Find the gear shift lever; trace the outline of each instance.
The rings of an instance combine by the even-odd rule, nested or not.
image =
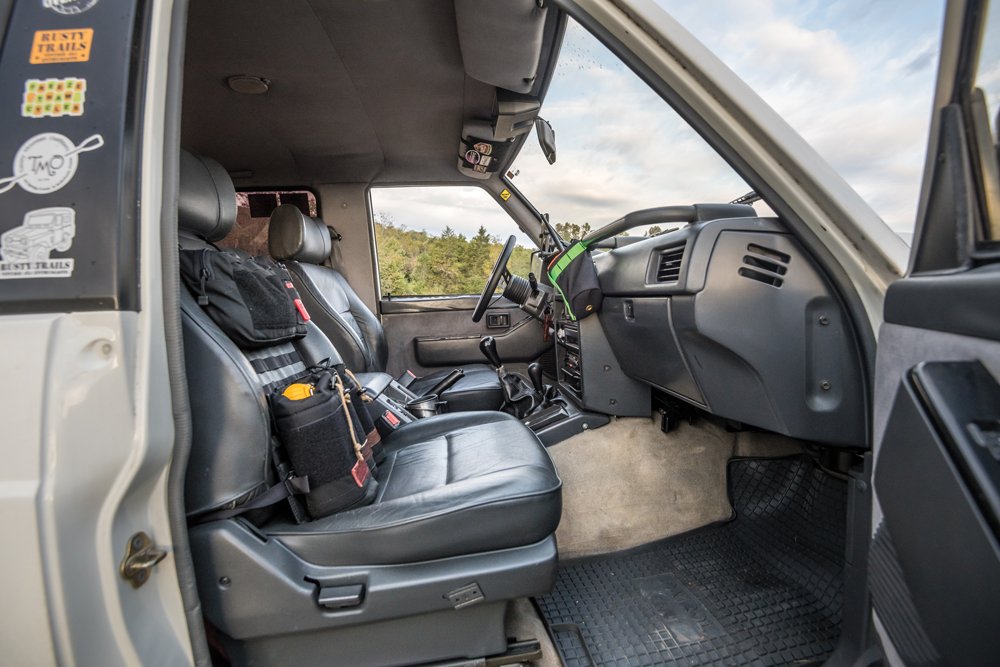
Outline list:
[[[499,371],[503,366],[496,348],[496,340],[491,336],[485,336],[480,339],[479,348],[482,353],[493,367]]]
[[[532,362],[527,368],[528,375],[535,391],[540,397],[544,397],[545,391],[542,375],[542,366],[537,362]]]

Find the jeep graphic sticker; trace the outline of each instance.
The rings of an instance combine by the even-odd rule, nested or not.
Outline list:
[[[70,250],[76,233],[75,211],[67,207],[52,207],[28,212],[20,226],[9,230],[0,235],[0,279],[50,277],[68,277],[72,275],[74,258],[50,258],[52,251],[63,253]]]
[[[23,144],[15,156],[13,166],[14,175],[0,180],[0,194],[5,193],[16,185],[33,194],[47,194],[59,190],[74,177],[77,169],[79,153],[95,150],[103,146],[104,142],[102,135],[93,135],[77,145],[62,134],[54,133],[45,133],[33,137]]]

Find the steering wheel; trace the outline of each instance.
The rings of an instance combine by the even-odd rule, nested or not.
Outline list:
[[[480,297],[472,316],[472,321],[478,323],[482,318],[489,305],[491,299],[501,279],[510,275],[507,269],[507,264],[515,246],[516,242],[516,237],[512,234],[505,244],[496,261],[486,282],[485,288]]]

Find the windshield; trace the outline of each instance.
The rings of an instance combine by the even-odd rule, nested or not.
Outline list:
[[[540,212],[549,214],[552,223],[565,239],[578,238],[621,217],[628,212],[657,206],[711,202],[728,202],[747,193],[750,188],[680,116],[600,42],[570,18],[557,64],[541,114],[555,129],[558,155],[555,165],[549,165],[533,136],[528,138],[508,175],[511,181]],[[632,229],[631,236],[659,232],[680,226],[676,224]],[[771,214],[763,202],[755,205],[762,214]]]

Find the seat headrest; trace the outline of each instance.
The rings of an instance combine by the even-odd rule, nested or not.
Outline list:
[[[230,232],[237,218],[236,193],[232,180],[221,164],[207,157],[196,155],[181,149],[180,160],[180,175],[178,205],[178,223],[180,230],[210,242],[220,240]]]
[[[269,254],[278,261],[292,260],[317,264],[321,264],[331,254],[332,242],[329,229],[322,220],[306,216],[295,205],[283,204],[275,209],[270,216],[268,235]]]

